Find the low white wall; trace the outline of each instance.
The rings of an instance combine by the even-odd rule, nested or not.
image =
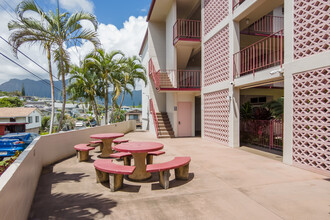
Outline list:
[[[135,130],[136,124],[135,120],[132,120],[110,125],[88,128],[81,130],[43,136],[34,140],[22,153],[10,167],[5,172],[0,178],[0,211],[1,219],[7,219],[18,220],[27,219],[38,183],[42,168],[43,167],[75,154],[74,145],[81,143],[88,143],[91,139],[88,137],[92,134],[101,133],[110,133],[114,132],[118,133],[127,133]]]

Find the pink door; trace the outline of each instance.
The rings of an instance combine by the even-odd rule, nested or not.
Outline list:
[[[178,102],[177,108],[178,114],[178,136],[181,137],[188,136],[192,136],[192,103],[190,102]]]

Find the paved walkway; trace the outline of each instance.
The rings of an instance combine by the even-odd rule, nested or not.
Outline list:
[[[148,132],[136,132],[125,135],[128,139],[136,141],[156,141],[164,143],[166,154],[153,158],[155,163],[169,160],[176,156],[191,156],[190,173],[189,181],[175,181],[173,171],[170,180],[170,189],[164,191],[158,184],[156,175],[146,182],[140,183],[124,180],[124,188],[114,193],[110,192],[109,185],[96,184],[95,173],[92,162],[97,158],[95,153],[90,161],[77,163],[75,157],[64,160],[44,170],[40,180],[30,214],[30,219],[240,219],[319,219],[330,219],[330,183],[327,177],[286,165],[278,161],[238,149],[233,149],[199,138],[154,139]]]

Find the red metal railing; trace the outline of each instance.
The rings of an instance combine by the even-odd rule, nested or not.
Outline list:
[[[201,39],[201,21],[197,20],[178,19],[175,23],[173,27],[173,45],[175,45],[176,44],[178,40],[198,41],[202,40]]]
[[[284,29],[284,17],[268,15],[266,15],[255,22],[250,26],[252,26],[254,31],[256,32],[267,33],[272,34]]]
[[[232,9],[233,11],[241,4],[246,0],[233,0],[232,2],[232,6],[233,8]]]
[[[268,68],[272,66],[279,65],[282,67],[283,61],[284,52],[283,35],[283,30],[275,33],[249,46],[238,52],[233,55],[234,69],[234,78],[237,78],[241,76],[246,74],[253,73],[253,74],[257,71]]]
[[[199,70],[178,70],[177,75],[178,73],[178,83],[177,87],[180,88],[200,88],[201,86],[201,71]]]
[[[151,99],[149,99],[150,112],[152,115],[155,129],[157,137],[158,137],[158,120],[155,109],[154,110],[153,100]]]
[[[153,62],[151,58],[148,65],[149,67],[149,75],[152,79],[154,81],[155,87],[157,90],[162,89],[200,89],[201,81],[201,71],[199,70],[160,70],[156,71]]]
[[[254,120],[241,120],[241,129],[240,127],[241,142],[243,143],[255,145],[262,147],[268,148],[269,150],[273,149],[281,151],[283,150],[283,120]]]

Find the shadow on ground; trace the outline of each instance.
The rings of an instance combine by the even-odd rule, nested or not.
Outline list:
[[[80,219],[84,220],[101,219],[106,216],[111,214],[111,209],[117,206],[117,202],[113,200],[106,198],[101,198],[102,194],[80,194],[65,194],[60,193],[56,194],[53,194],[38,200],[38,201],[33,204],[34,207],[30,210],[38,210],[37,212],[31,211],[29,215],[29,219],[33,220],[38,219]],[[45,209],[39,209],[35,208],[41,203],[47,203],[50,205]]]

